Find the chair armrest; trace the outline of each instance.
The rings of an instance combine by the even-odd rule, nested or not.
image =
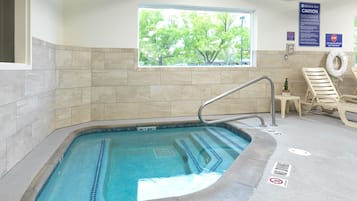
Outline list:
[[[342,95],[341,98],[342,101],[348,102],[357,103],[357,95]]]

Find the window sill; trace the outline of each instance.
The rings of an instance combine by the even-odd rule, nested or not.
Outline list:
[[[28,64],[18,63],[16,63],[0,62],[0,70],[30,70],[32,69],[32,65]]]

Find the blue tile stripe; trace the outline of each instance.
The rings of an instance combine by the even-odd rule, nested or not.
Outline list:
[[[210,171],[215,171],[218,167],[223,161],[223,160],[220,156],[209,144],[209,143],[200,136],[199,135],[195,135],[201,142],[202,143],[204,144],[205,148],[211,152],[217,160],[215,164],[210,168]]]
[[[221,137],[225,139],[235,146],[235,147],[240,149],[243,150],[244,150],[244,147],[243,147],[237,143],[235,142],[227,136],[224,134],[218,131],[214,132],[219,135]]]
[[[196,168],[198,172],[200,172],[204,169],[199,165],[199,163],[195,157],[194,156],[192,152],[184,140],[181,139],[180,142],[185,150],[185,151],[190,159],[191,159]]]
[[[102,140],[99,154],[96,167],[95,175],[91,190],[90,197],[90,201],[96,201],[97,197],[97,192],[98,184],[102,167],[103,155],[104,155],[105,145],[105,140]]]

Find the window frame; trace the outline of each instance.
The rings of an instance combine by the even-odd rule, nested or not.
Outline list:
[[[254,52],[256,49],[256,44],[257,38],[256,29],[255,10],[249,9],[232,8],[218,7],[210,7],[196,6],[176,5],[156,4],[152,4],[139,4],[137,11],[138,12],[137,35],[137,45],[138,49],[137,54],[138,54],[137,59],[138,68],[245,68],[256,67],[256,55]],[[140,13],[139,9],[175,9],[179,10],[200,11],[222,12],[237,13],[242,13],[250,15],[250,22],[249,27],[250,31],[249,35],[250,39],[250,48],[249,52],[250,56],[250,61],[249,65],[203,65],[193,66],[185,65],[181,66],[169,65],[161,65],[163,66],[155,65],[151,66],[145,65],[140,65],[140,38],[139,34],[140,26],[139,28],[140,16],[139,18]]]

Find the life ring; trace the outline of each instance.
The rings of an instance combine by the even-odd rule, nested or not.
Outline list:
[[[326,68],[329,74],[337,78],[339,78],[344,74],[347,69],[347,65],[348,61],[347,57],[344,52],[340,51],[332,51],[328,54],[326,62]],[[339,58],[341,62],[341,65],[337,70],[334,65],[334,61],[337,56]]]

